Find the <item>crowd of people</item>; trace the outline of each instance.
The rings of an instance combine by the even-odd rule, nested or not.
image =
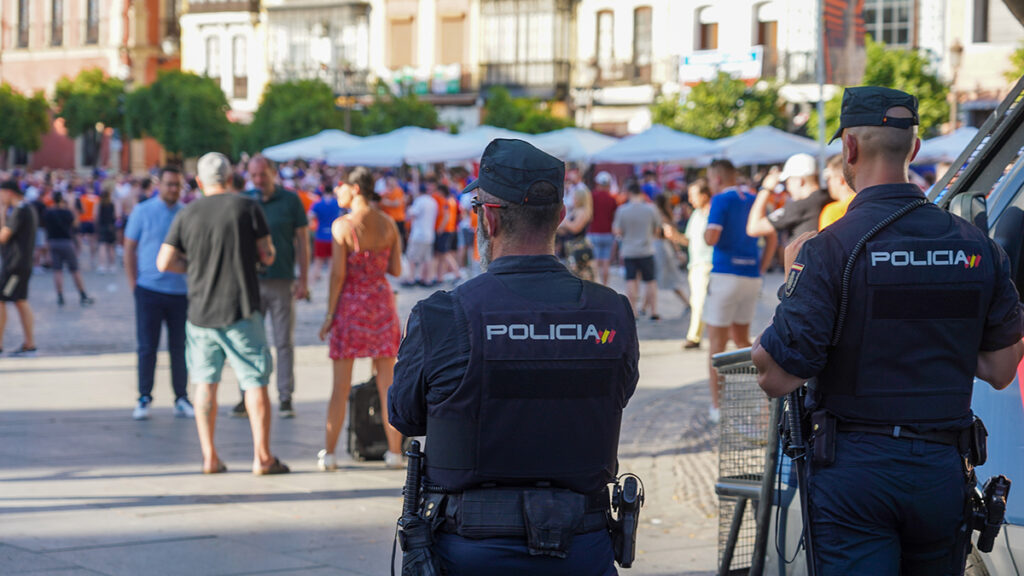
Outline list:
[[[280,417],[293,418],[295,302],[310,298],[310,285],[329,273],[328,312],[320,338],[329,341],[335,376],[319,467],[326,470],[336,467],[334,453],[345,411],[354,357],[374,358],[377,382],[383,392],[389,384],[401,331],[387,274],[397,278],[399,287],[452,287],[481,272],[475,192],[464,191],[472,180],[473,166],[437,167],[435,171],[343,169],[294,161],[277,166],[261,155],[233,164],[224,159],[223,191],[249,196],[258,205],[273,248],[274,260],[261,265],[252,288],[245,277],[231,290],[209,285],[203,299],[216,301],[242,285],[255,292],[248,307],[232,302],[269,323],[276,353],[276,379]],[[764,273],[782,265],[781,248],[807,230],[818,230],[839,218],[854,195],[843,179],[840,157],[829,160],[822,189],[815,158],[800,153],[779,167],[748,176],[725,160],[717,160],[687,183],[684,171],[665,177],[652,170],[619,178],[607,170],[565,171],[564,216],[556,231],[557,255],[577,277],[609,286],[613,269],[622,269],[626,294],[636,317],[659,322],[658,293],[672,292],[690,312],[683,349],[699,351],[706,336],[709,357],[725,349],[730,340],[739,348],[750,345],[749,332]],[[70,272],[83,307],[93,303],[82,279],[83,268],[102,275],[122,268],[135,297],[138,347],[138,398],[132,417],[149,418],[160,332],[166,325],[176,414],[184,418],[196,415],[187,392],[186,347],[193,313],[204,314],[182,272],[157,267],[158,254],[181,210],[211,195],[200,173],[191,175],[167,166],[142,177],[109,176],[99,172],[88,178],[60,171],[4,174],[6,227],[21,240],[0,238],[4,246],[4,300],[15,303],[24,328],[24,343],[13,355],[36,353],[27,293],[31,273],[48,270],[53,277],[57,306],[64,306],[63,270]],[[241,399],[230,412],[233,417],[263,418],[263,406],[254,416],[243,385]],[[237,247],[237,230],[210,249],[214,254]],[[391,430],[388,463],[400,463],[397,433]],[[712,384],[711,422],[719,419],[718,387]],[[204,468],[213,472],[220,466],[211,447]],[[249,358],[250,369],[270,362]],[[0,338],[7,308],[0,309]],[[710,383],[718,381],[709,360]]]

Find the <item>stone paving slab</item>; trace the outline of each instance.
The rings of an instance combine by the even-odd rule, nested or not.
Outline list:
[[[323,422],[330,390],[330,366],[324,346],[309,336],[322,316],[322,302],[299,303],[296,420],[273,419],[272,449],[295,470],[290,476],[252,477],[249,422],[226,417],[239,396],[229,369],[219,391],[218,447],[231,472],[211,477],[200,474],[200,451],[193,421],[173,418],[166,358],[161,355],[152,420],[137,423],[129,418],[136,394],[132,306],[115,277],[87,276],[90,284],[99,286],[100,303],[93,309],[78,309],[73,303],[61,311],[45,301],[48,278],[33,281],[43,355],[35,359],[0,358],[0,463],[0,574],[228,574],[386,575],[404,472],[383,469],[380,463],[355,463],[339,450],[339,473],[317,473],[314,456],[323,443]],[[683,352],[680,347],[687,314],[670,293],[663,293],[663,320],[657,323],[641,318],[641,382],[625,413],[620,448],[621,469],[642,476],[647,492],[636,567],[623,573],[649,576],[713,574],[717,557],[716,430],[707,421],[706,351]],[[767,321],[774,298],[766,287],[754,328]],[[399,293],[399,307],[406,313],[426,289]],[[356,362],[354,382],[369,377],[370,362]],[[8,328],[7,343],[17,345],[17,328]]]

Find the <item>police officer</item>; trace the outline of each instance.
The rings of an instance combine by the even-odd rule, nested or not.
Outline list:
[[[637,385],[638,342],[632,310],[626,298],[603,286],[576,278],[554,256],[555,232],[565,212],[563,204],[564,163],[520,140],[496,139],[484,150],[479,178],[465,189],[476,193],[472,208],[478,212],[478,241],[484,273],[449,292],[437,292],[413,308],[399,353],[394,383],[388,395],[391,423],[406,436],[426,435],[424,474],[429,517],[436,509],[430,495],[445,492],[432,550],[447,574],[602,576],[615,574],[612,544],[604,517],[609,504],[607,487],[617,473],[617,446],[622,412]]]
[[[838,136],[843,139],[843,175],[857,193],[845,217],[818,233],[806,233],[786,250],[788,277],[772,322],[755,343],[752,351],[761,387],[772,397],[788,394],[813,376],[813,459],[806,474],[817,574],[928,575],[963,574],[970,529],[965,528],[967,433],[972,427],[971,397],[975,375],[999,390],[1010,384],[1022,355],[1022,318],[1006,255],[981,230],[925,201],[920,189],[908,181],[908,166],[919,149],[917,99],[903,92],[879,87],[858,87],[845,90]],[[852,271],[844,280],[844,270],[852,256]]]

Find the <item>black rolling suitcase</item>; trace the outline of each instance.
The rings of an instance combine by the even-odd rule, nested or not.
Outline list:
[[[387,447],[387,443],[383,423],[383,415],[375,377],[371,377],[369,381],[352,386],[349,397],[348,450],[353,459],[358,461],[373,460],[383,460]]]

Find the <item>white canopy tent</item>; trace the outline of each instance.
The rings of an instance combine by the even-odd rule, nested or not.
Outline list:
[[[624,138],[592,156],[590,161],[597,162],[636,164],[650,162],[692,161],[715,154],[715,146],[712,141],[693,135],[677,131],[662,125],[655,125],[644,132]]]
[[[608,148],[616,143],[619,139],[589,130],[570,127],[537,135],[536,139],[538,147],[568,162],[576,162],[587,161],[596,154]]]
[[[456,136],[459,140],[471,143],[478,147],[477,160],[481,156],[489,143],[495,139],[503,138],[506,139],[517,139],[525,141],[557,157],[562,158],[559,152],[566,152],[563,148],[556,147],[550,148],[541,145],[539,139],[538,135],[529,134],[502,128],[486,125],[482,125],[478,127]]]
[[[334,165],[397,166],[404,164],[425,164],[454,161],[461,161],[478,158],[481,151],[476,144],[451,135],[423,128],[410,126],[401,128],[385,134],[363,138],[357,147],[333,149],[327,151],[327,162]]]
[[[915,164],[950,163],[954,162],[960,154],[970,143],[977,134],[978,129],[973,127],[962,127],[949,134],[922,141],[920,150],[914,161]]]
[[[728,159],[738,166],[779,164],[784,162],[792,155],[802,153],[818,156],[819,144],[811,139],[786,132],[770,126],[758,126],[744,133],[715,141],[717,156]]]
[[[342,149],[357,146],[363,139],[336,129],[321,130],[318,134],[269,147],[263,150],[263,155],[275,162],[284,162],[294,160],[321,161],[325,159],[327,149]]]

